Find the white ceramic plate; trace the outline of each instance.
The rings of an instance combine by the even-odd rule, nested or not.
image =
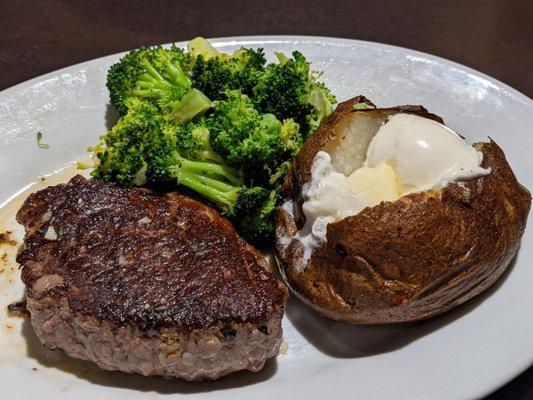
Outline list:
[[[298,398],[425,399],[474,399],[490,393],[530,366],[533,359],[533,228],[531,220],[514,266],[489,292],[442,316],[417,324],[377,327],[348,327],[323,319],[291,298],[283,324],[288,350],[258,374],[240,373],[214,383],[191,383],[100,371],[89,363],[69,359],[60,351],[48,351],[38,344],[28,323],[5,315],[5,305],[21,296],[22,291],[17,272],[1,272],[0,380],[3,398],[31,399],[155,399],[183,394],[192,399],[255,399]],[[375,43],[328,38],[271,36],[215,39],[216,47],[226,52],[240,46],[263,47],[269,56],[275,51],[289,52],[298,48],[312,61],[315,69],[324,70],[323,79],[341,100],[363,93],[381,107],[402,104],[424,104],[430,111],[442,116],[449,125],[472,141],[491,137],[502,146],[520,181],[528,188],[533,188],[533,101],[500,82],[463,66],[422,53]],[[44,174],[50,173],[84,157],[86,147],[93,144],[115,117],[108,103],[105,77],[108,67],[120,57],[114,55],[73,66],[32,80],[0,93],[0,166],[2,173],[0,199],[2,203]],[[43,131],[43,140],[51,146],[46,150],[36,147],[36,131]],[[7,221],[2,229],[15,229]]]

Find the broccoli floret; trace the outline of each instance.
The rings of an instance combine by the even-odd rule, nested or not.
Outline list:
[[[260,112],[265,113],[271,113],[281,120],[292,118],[300,126],[301,132],[305,136],[319,125],[323,118],[331,112],[331,106],[336,100],[327,88],[321,83],[316,82],[317,75],[310,73],[309,63],[300,52],[294,51],[291,59],[282,54],[277,54],[279,62],[267,65],[257,84],[253,89],[252,99]]]
[[[201,91],[212,100],[223,99],[225,90],[238,89],[243,93],[250,95],[254,86],[258,83],[261,75],[263,73],[266,62],[263,49],[248,49],[242,48],[236,51],[231,55],[219,53],[211,47],[210,50],[199,51],[193,54],[194,64],[191,77],[193,86]],[[205,46],[200,46],[198,42],[196,47],[205,48]]]
[[[160,116],[157,108],[150,104],[130,97],[126,102],[130,112],[120,119],[118,123],[105,135],[101,136],[101,143],[94,148],[96,166],[92,173],[94,178],[106,181],[113,181],[123,184],[129,184],[135,181],[139,185],[146,183],[145,173],[146,169],[146,164],[144,156],[146,141],[158,127]]]
[[[262,210],[269,201],[269,190],[263,187],[254,187],[245,185],[242,172],[227,165],[221,157],[212,150],[210,143],[210,134],[202,119],[197,123],[179,124],[162,116],[153,104],[134,98],[127,99],[128,113],[120,119],[113,129],[101,137],[101,143],[93,149],[98,162],[91,176],[106,181],[115,181],[125,185],[156,185],[173,183],[186,187],[219,208],[222,213],[234,221],[239,229],[240,224],[248,221],[245,233],[251,239],[253,234],[257,240],[267,234],[266,226],[270,226],[272,217]],[[258,230],[254,230],[255,223]]]
[[[309,103],[313,105],[314,109],[313,116],[309,116],[310,131],[314,131],[321,123],[332,111],[333,107],[331,106],[336,103],[336,98],[331,93],[324,83],[320,82],[314,82],[314,87],[310,90],[308,99]]]
[[[132,97],[147,100],[158,106],[164,111],[173,111],[176,102],[180,101],[190,88],[191,83],[187,73],[191,60],[190,55],[174,45],[168,49],[159,46],[145,47],[132,51],[126,55],[115,64],[110,67],[107,77],[107,86],[110,93],[110,99],[118,114],[122,116],[128,112],[126,99]]]
[[[246,213],[241,213],[241,218],[238,219],[236,223],[238,231],[249,241],[255,245],[266,247],[272,242],[274,233],[274,220],[275,212],[279,199],[279,189],[263,192],[259,204],[254,203],[255,207]]]
[[[213,150],[211,146],[211,135],[205,123],[205,120],[200,120],[193,123],[188,123],[180,126],[177,131],[176,136],[183,154],[187,157],[195,160],[204,161],[214,161],[218,163],[224,163],[224,159]]]
[[[300,133],[298,124],[289,119],[282,123],[272,114],[260,114],[255,108],[250,98],[236,90],[225,91],[226,98],[214,103],[212,114],[207,118],[206,123],[211,134],[211,140],[214,150],[223,157],[230,166],[244,171],[248,182],[257,185],[268,184],[270,176],[284,162],[292,159],[302,145],[303,139]]]
[[[248,49],[242,48],[236,51],[231,55],[220,53],[202,38],[197,38],[190,42],[189,47],[193,60],[192,73],[191,77],[193,86],[201,91],[212,100],[223,100],[226,90],[238,90],[252,99],[258,111],[264,114],[274,114],[279,120],[292,119],[299,124],[304,136],[316,128],[325,117],[331,113],[335,98],[323,83],[317,82],[318,74],[310,72],[309,61],[298,51],[292,52],[292,59],[280,53],[276,53],[279,62],[266,65],[266,61],[263,49]]]
[[[280,129],[280,135],[281,143],[283,147],[289,156],[291,160],[299,151],[303,144],[303,136],[300,131],[300,126],[294,120],[290,119],[285,119]]]

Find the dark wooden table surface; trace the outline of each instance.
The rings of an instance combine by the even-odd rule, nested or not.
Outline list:
[[[207,37],[260,34],[289,34],[335,36],[381,42],[419,50],[450,59],[474,68],[496,78],[533,97],[533,0],[423,1],[303,1],[204,1],[158,1],[104,0],[78,1],[0,0],[0,90],[47,72],[79,62],[145,45],[181,41],[200,35]],[[487,399],[493,400],[513,399],[518,400],[533,399],[533,367]],[[496,345],[494,351],[505,351]]]

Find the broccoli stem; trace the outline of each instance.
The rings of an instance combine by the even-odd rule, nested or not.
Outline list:
[[[151,64],[147,59],[143,59],[141,62],[143,66],[146,70],[148,76],[153,78],[155,81],[164,82],[168,82],[163,77]],[[147,77],[144,73],[142,77],[141,75],[141,79],[144,75],[145,79]]]
[[[183,71],[178,63],[172,63],[168,60],[164,62],[164,70],[163,74],[159,73],[150,62],[147,58],[141,60],[141,63],[146,72],[140,75],[135,88],[131,90],[131,94],[139,97],[152,98],[156,98],[160,96],[162,92],[176,86],[185,87],[189,87],[191,83],[189,78]]]
[[[170,85],[190,86],[190,81],[187,75],[183,71],[178,63],[172,64],[169,59],[164,62],[164,75],[166,75],[166,78],[155,69],[149,61],[146,58],[142,60],[142,66],[146,69],[147,73],[140,76],[146,80],[147,76],[154,79],[150,80],[165,84]],[[167,78],[170,78],[170,83]]]
[[[205,161],[211,161],[220,164],[224,163],[224,159],[213,151],[211,150],[203,150],[199,152],[198,152],[197,156],[198,160]]]
[[[160,96],[160,90],[156,89],[132,89],[131,94],[138,97],[151,98],[156,98]]]
[[[190,53],[195,60],[199,55],[207,59],[219,56],[220,54],[208,41],[201,37],[197,37],[189,41],[187,47]]]
[[[226,166],[211,162],[199,161],[194,161],[178,156],[177,164],[173,169],[172,174],[177,180],[178,184],[188,187],[213,203],[223,211],[227,213],[231,213],[235,206],[240,191],[242,187],[242,181],[235,170]]]
[[[161,75],[159,79],[155,78],[145,73],[140,76],[140,80],[137,82],[137,86],[141,87],[150,88],[156,87],[156,88],[164,90],[172,87],[172,84],[164,79]]]
[[[224,178],[231,183],[235,185],[242,185],[242,180],[237,174],[235,170],[229,167],[211,162],[201,161],[194,161],[182,158],[181,157],[179,161],[180,167],[178,168],[182,171],[185,171],[196,174],[206,176],[206,175],[213,176],[217,175]]]
[[[211,107],[211,101],[200,91],[196,89],[190,89],[182,98],[180,101],[175,103],[171,106],[173,109],[169,116],[178,123],[184,123],[190,120],[196,115],[204,112]]]
[[[169,75],[169,76],[175,84],[179,84],[185,86],[189,86],[191,83],[188,77],[185,73],[181,68],[179,64],[172,64],[168,59],[165,63],[165,73]]]
[[[231,212],[235,205],[240,187],[236,187],[218,180],[196,173],[186,168],[180,168],[176,177],[179,185],[183,185],[191,189],[213,203],[219,208],[225,212]]]
[[[198,182],[202,183],[222,192],[227,193],[231,193],[234,189],[235,191],[236,187],[224,182],[209,176],[198,175],[196,178]]]

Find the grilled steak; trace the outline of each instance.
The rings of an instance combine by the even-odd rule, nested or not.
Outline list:
[[[160,195],[137,189],[122,188],[76,176],[69,183],[47,188],[29,196],[16,218],[26,228],[25,247],[17,259],[22,269],[22,279],[27,288],[27,305],[35,332],[43,344],[51,348],[60,348],[73,357],[92,361],[104,369],[151,375],[171,376],[191,380],[213,379],[241,369],[259,371],[267,359],[277,353],[282,337],[281,323],[287,291],[267,269],[267,264],[261,254],[242,240],[229,223],[214,210],[195,201],[176,194]]]

